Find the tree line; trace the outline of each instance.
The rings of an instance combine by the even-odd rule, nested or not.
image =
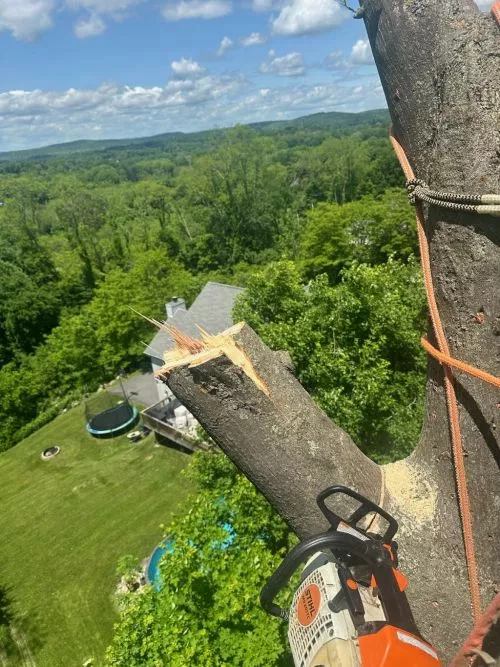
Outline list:
[[[352,262],[379,263],[390,257],[406,260],[415,248],[415,237],[402,192],[396,187],[401,180],[387,141],[380,137],[379,125],[350,128],[352,133],[329,137],[327,130],[288,129],[267,134],[241,127],[224,133],[218,145],[179,151],[164,157],[156,151],[148,158],[144,148],[113,154],[113,160],[96,153],[4,164],[0,188],[0,448],[4,450],[63,407],[67,401],[113,377],[122,368],[132,368],[140,356],[142,339],[149,335],[143,323],[135,319],[128,306],[160,317],[163,303],[173,292],[191,299],[209,278],[244,285],[255,271],[284,258],[295,262],[307,279],[325,272],[334,283]]]

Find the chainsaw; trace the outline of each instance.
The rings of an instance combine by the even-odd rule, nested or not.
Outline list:
[[[405,592],[408,582],[398,568],[398,546],[394,539],[398,529],[398,522],[383,509],[353,490],[340,486],[333,486],[320,493],[317,499],[318,506],[330,524],[330,530],[303,541],[290,552],[269,580],[261,593],[261,605],[272,615],[288,622],[288,639],[296,667],[438,667],[442,665],[435,650],[421,635],[414,620]],[[275,600],[305,560],[306,563],[289,611],[280,607]],[[347,507],[349,518],[343,519],[338,511],[344,515]]]

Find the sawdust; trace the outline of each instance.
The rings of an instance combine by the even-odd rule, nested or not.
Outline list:
[[[386,489],[401,509],[401,513],[414,524],[420,526],[432,522],[436,514],[437,502],[437,488],[431,484],[417,467],[406,459],[395,463],[384,466],[385,480]]]

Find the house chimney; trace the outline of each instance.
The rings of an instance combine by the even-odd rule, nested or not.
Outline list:
[[[171,319],[177,311],[181,310],[185,311],[187,310],[185,300],[177,296],[173,296],[172,298],[166,305],[167,321]]]

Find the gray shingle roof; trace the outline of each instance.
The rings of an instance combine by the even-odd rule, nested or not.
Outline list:
[[[173,316],[167,322],[190,337],[199,339],[200,335],[197,325],[209,333],[214,334],[220,333],[233,325],[232,312],[236,298],[244,289],[237,287],[215,282],[208,282],[187,311],[181,310],[176,311]],[[158,331],[145,351],[147,356],[163,358],[165,352],[174,348],[173,340],[166,332]]]

